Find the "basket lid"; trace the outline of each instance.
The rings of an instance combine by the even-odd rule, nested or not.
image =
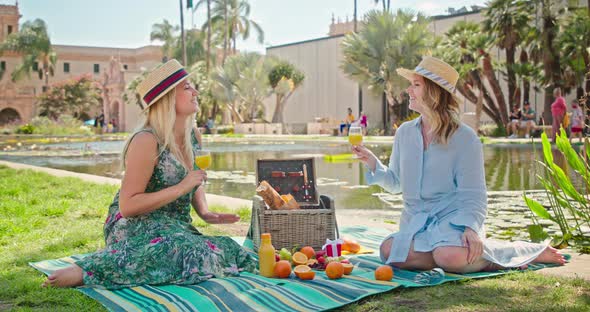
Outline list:
[[[298,203],[308,206],[315,206],[319,205],[319,193],[317,192],[316,173],[314,158],[294,158],[290,159],[258,159],[257,164],[257,185],[266,180],[279,194],[284,195],[291,194]]]

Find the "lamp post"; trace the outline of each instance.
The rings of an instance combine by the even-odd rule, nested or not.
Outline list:
[[[363,110],[362,91],[362,86],[359,82],[358,85],[358,103],[359,117],[360,119],[360,115]],[[353,20],[354,28],[354,33],[357,33],[357,0],[354,0],[354,22]]]
[[[181,40],[182,54],[183,66],[187,66],[186,51],[185,41],[184,30],[184,22],[183,5],[183,1],[179,0],[180,8],[180,13],[181,33]]]

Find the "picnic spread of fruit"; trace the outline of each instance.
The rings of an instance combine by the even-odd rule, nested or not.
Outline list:
[[[275,251],[275,263],[272,277],[279,278],[289,278],[292,272],[298,278],[302,280],[313,280],[317,271],[325,271],[326,276],[330,279],[337,279],[341,278],[345,275],[350,275],[353,271],[355,267],[350,261],[343,256],[339,255],[328,256],[327,250],[315,250],[310,246],[306,246],[301,248],[296,247],[291,250],[284,248]],[[375,280],[390,281],[393,277],[393,271],[391,267],[387,265],[379,266],[375,271]],[[360,244],[354,240],[348,239],[343,239],[342,250],[353,252],[360,250]]]

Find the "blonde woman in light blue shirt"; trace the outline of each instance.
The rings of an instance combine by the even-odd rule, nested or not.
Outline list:
[[[487,212],[487,195],[484,171],[482,145],[475,131],[459,121],[459,106],[454,94],[459,74],[448,64],[438,59],[425,56],[415,70],[398,69],[398,73],[412,83],[407,90],[410,97],[409,108],[421,114],[419,118],[402,124],[397,131],[389,166],[383,165],[373,153],[362,145],[353,147],[353,151],[368,168],[367,177],[368,184],[376,184],[393,193],[402,193],[404,204],[399,231],[388,236],[383,242],[380,249],[382,262],[405,269],[426,270],[439,267],[449,272],[464,273],[495,270],[503,268],[523,268],[533,262],[564,264],[565,260],[562,254],[547,244],[486,240],[484,224]]]

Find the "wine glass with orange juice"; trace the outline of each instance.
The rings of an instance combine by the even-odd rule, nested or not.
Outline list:
[[[211,166],[212,160],[210,152],[208,151],[198,150],[200,151],[196,151],[195,156],[195,165],[201,170],[206,170]],[[206,183],[206,182],[207,181],[203,182]]]
[[[354,126],[349,127],[348,137],[349,143],[354,146],[357,146],[362,144],[363,138],[362,132],[362,128]],[[358,158],[355,154],[354,156],[353,154],[352,159],[356,159]]]
[[[363,138],[362,131],[361,127],[350,127],[348,135],[348,139],[350,144],[354,146],[357,146],[362,144]]]

